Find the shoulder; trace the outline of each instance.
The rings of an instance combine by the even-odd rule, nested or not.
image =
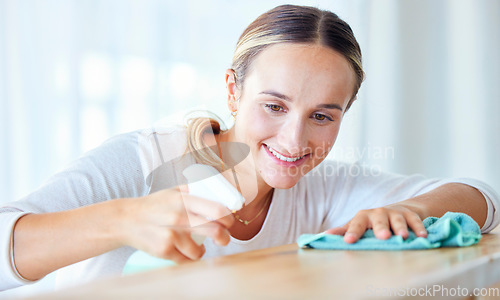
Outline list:
[[[185,126],[179,125],[170,125],[166,126],[158,126],[147,128],[130,133],[131,134],[136,136],[138,144],[141,146],[146,146],[152,144],[171,142],[172,144],[169,146],[183,146],[186,144],[187,130]]]
[[[315,181],[321,179],[330,186],[333,182],[348,184],[361,184],[384,183],[393,184],[401,181],[410,182],[417,182],[426,178],[420,174],[416,174],[409,176],[383,171],[380,166],[374,165],[369,165],[359,162],[350,163],[331,160],[325,160],[305,176],[310,181]]]
[[[109,160],[122,159],[126,158],[131,159],[135,157],[143,158],[150,157],[158,153],[162,153],[167,154],[171,152],[180,152],[185,149],[186,141],[186,131],[184,126],[170,126],[168,127],[154,127],[118,134],[111,137],[106,140],[99,146],[83,154],[82,158],[97,157],[104,160]]]
[[[178,157],[182,156],[186,148],[186,130],[184,126],[171,125],[171,126],[160,126],[137,130],[116,135],[110,138],[94,149],[86,153],[79,159],[75,163],[78,168],[85,169],[112,170],[113,173],[125,173],[130,174],[131,171],[145,177],[163,163]]]
[[[374,176],[378,176],[383,173],[380,169],[375,166],[370,166],[357,162],[351,163],[333,160],[325,160],[322,162],[307,174],[307,176],[312,177],[344,178],[353,177]]]
[[[136,149],[142,170],[145,177],[150,178],[147,180],[151,185],[152,175],[154,173],[158,173],[158,170],[163,169],[167,166],[171,166],[171,162],[177,161],[177,159],[183,157],[186,151],[187,145],[187,130],[185,126],[179,125],[161,125],[137,131],[135,133],[137,147]]]
[[[322,162],[303,177],[299,183],[309,185],[316,185],[320,183],[326,183],[327,180],[331,183],[341,180],[344,180],[348,177],[358,173],[362,173],[362,167],[356,164],[352,164],[339,161],[331,160],[325,160]]]
[[[425,177],[417,174],[408,176],[382,171],[380,167],[365,165],[359,162],[353,163],[348,163],[339,161],[325,160],[301,179],[297,185],[298,189],[314,190],[316,198],[320,196],[330,200],[337,199],[355,199],[351,201],[363,201],[367,198],[373,199],[380,198],[384,198],[388,195],[396,195],[407,197],[418,193],[427,182]]]

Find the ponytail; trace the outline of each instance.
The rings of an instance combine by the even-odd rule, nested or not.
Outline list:
[[[221,128],[222,120],[212,113],[209,113],[211,117],[192,117],[187,119],[187,146],[185,154],[190,153],[194,158],[197,163],[208,165],[213,167],[222,172],[226,167],[221,159],[216,152],[219,147],[208,147],[204,141],[204,134],[211,134],[215,136],[225,131]]]

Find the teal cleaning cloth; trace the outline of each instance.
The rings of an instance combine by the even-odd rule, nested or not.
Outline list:
[[[442,247],[464,247],[473,245],[478,243],[481,238],[480,226],[469,216],[462,213],[448,212],[440,218],[432,217],[426,218],[423,223],[428,233],[427,238],[418,237],[410,230],[409,237],[405,240],[400,236],[392,236],[386,240],[377,239],[374,235],[373,230],[369,229],[365,233],[356,243],[351,244],[345,243],[342,236],[323,233],[317,234],[304,234],[299,237],[297,242],[300,247],[304,247],[329,250],[407,250],[430,249]]]
[[[129,258],[126,263],[122,272],[123,275],[131,274],[151,270],[176,265],[176,263],[172,261],[159,258],[150,255],[144,252],[140,251],[135,251]]]

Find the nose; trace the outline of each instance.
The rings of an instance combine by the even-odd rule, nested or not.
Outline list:
[[[278,144],[282,147],[281,151],[288,151],[288,153],[283,154],[289,154],[290,156],[294,156],[302,154],[303,149],[307,146],[307,142],[308,138],[307,133],[306,123],[300,115],[295,115],[293,116],[289,116],[285,122],[283,122],[278,134]]]

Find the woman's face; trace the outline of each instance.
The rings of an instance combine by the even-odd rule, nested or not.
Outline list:
[[[348,62],[342,55],[331,49],[320,45],[283,43],[271,46],[258,55],[247,74],[242,91],[236,89],[229,78],[228,84],[229,90],[234,92],[235,106],[237,113],[235,125],[232,129],[234,140],[248,144],[251,152],[259,180],[264,180],[267,185],[276,188],[289,188],[295,185],[300,178],[324,160],[336,140],[345,109],[351,97],[355,82],[355,76]]]

